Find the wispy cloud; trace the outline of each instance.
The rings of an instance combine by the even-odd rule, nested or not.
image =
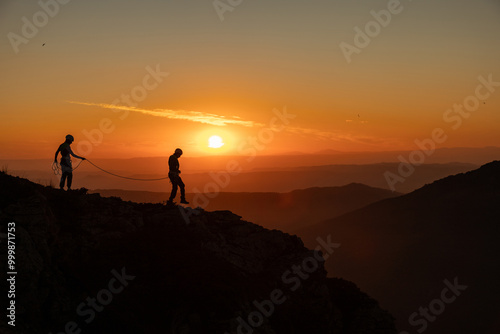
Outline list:
[[[87,106],[97,107],[105,109],[110,109],[116,112],[120,110],[130,112],[134,112],[155,117],[160,117],[169,119],[182,120],[218,126],[237,125],[247,127],[265,127],[265,124],[252,121],[243,120],[239,117],[235,116],[230,117],[209,113],[194,111],[175,110],[165,109],[156,109],[152,110],[127,106],[117,105],[102,103],[96,103],[72,101],[66,101],[69,103]],[[376,145],[384,140],[371,137],[362,137],[343,132],[332,132],[310,128],[295,126],[286,126],[284,131],[298,135],[324,141],[331,141],[343,143],[348,142],[369,145]],[[346,120],[348,123],[353,120]]]
[[[263,124],[250,121],[243,120],[239,117],[235,116],[228,117],[215,114],[196,111],[175,110],[165,109],[156,109],[152,110],[140,108],[101,103],[95,103],[72,101],[66,101],[69,103],[97,107],[105,109],[120,110],[134,112],[156,117],[159,117],[178,120],[182,120],[218,126],[237,125],[246,127],[263,126]]]
[[[306,137],[312,137],[318,140],[327,141],[331,141],[339,143],[353,143],[367,145],[376,145],[385,144],[393,141],[393,139],[385,138],[379,138],[368,136],[364,136],[356,135],[344,132],[332,132],[309,128],[299,127],[293,127],[287,126],[285,131]]]

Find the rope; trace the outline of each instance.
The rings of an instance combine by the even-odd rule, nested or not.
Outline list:
[[[104,172],[108,174],[112,175],[116,177],[132,180],[141,181],[157,181],[164,180],[169,178],[167,175],[167,177],[152,179],[143,179],[127,177],[115,174],[105,170],[91,162],[90,160],[86,159],[87,163],[88,162],[95,167]]]
[[[55,175],[62,175],[62,173],[60,165],[55,161],[54,161],[52,165],[52,169]],[[84,160],[81,160],[76,167],[72,168],[72,172],[73,171],[78,168],[83,161]]]
[[[164,180],[169,178],[167,175],[167,177],[152,179],[142,179],[123,176],[115,174],[111,172],[107,171],[100,167],[94,164],[94,163],[87,159],[84,159],[92,165],[102,171],[113,176],[125,179],[140,181],[157,181]],[[57,162],[53,162],[52,167],[52,169],[55,175],[60,175],[62,174],[60,166]],[[84,160],[82,160],[78,164],[75,168],[71,169],[73,170],[77,169]]]
[[[57,162],[55,160],[52,164],[52,169],[55,175],[61,175],[61,170]]]
[[[73,171],[77,169],[84,160],[81,160],[77,166],[71,169],[73,170]]]

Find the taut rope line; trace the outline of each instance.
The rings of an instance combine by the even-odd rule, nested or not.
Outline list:
[[[106,173],[120,178],[138,181],[157,181],[164,180],[169,178],[168,176],[166,177],[151,179],[144,179],[128,177],[115,174],[111,172],[107,171],[100,167],[94,164],[94,163],[87,159],[84,159],[92,165],[102,171]],[[52,168],[54,172],[56,175],[60,175],[60,168],[58,164],[57,163],[53,163]],[[84,160],[83,160],[72,170],[75,170]]]

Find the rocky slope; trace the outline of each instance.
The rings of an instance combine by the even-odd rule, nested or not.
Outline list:
[[[299,238],[274,230],[269,230],[245,221],[228,211],[190,213],[177,207],[169,209],[161,205],[126,202],[116,198],[103,198],[97,194],[87,195],[85,190],[65,192],[0,173],[0,233],[6,234],[9,221],[15,223],[16,259],[15,309],[16,314],[15,327],[8,325],[9,318],[2,316],[0,323],[1,333],[303,333],[395,333],[392,317],[352,283],[339,279],[327,278],[319,253],[306,249]],[[319,236],[318,245],[325,257],[332,256],[334,247],[327,236]],[[0,243],[2,257],[1,276],[7,273],[5,234]],[[2,292],[10,290],[3,276],[0,285]]]

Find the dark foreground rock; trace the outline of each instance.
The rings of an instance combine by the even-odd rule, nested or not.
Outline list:
[[[15,268],[17,272],[15,284],[15,327],[8,324],[6,305],[0,323],[1,333],[214,333],[395,333],[392,317],[352,283],[339,279],[327,278],[319,253],[306,249],[299,238],[276,230],[269,230],[245,221],[228,211],[208,212],[201,210],[187,217],[183,208],[170,208],[157,204],[140,204],[88,194],[84,191],[65,192],[1,173],[0,178],[1,264],[1,290],[5,297],[10,286],[4,276],[7,272],[7,230],[9,221],[15,223]],[[324,241],[317,244],[325,255],[333,249],[328,247],[328,236],[319,236]]]

